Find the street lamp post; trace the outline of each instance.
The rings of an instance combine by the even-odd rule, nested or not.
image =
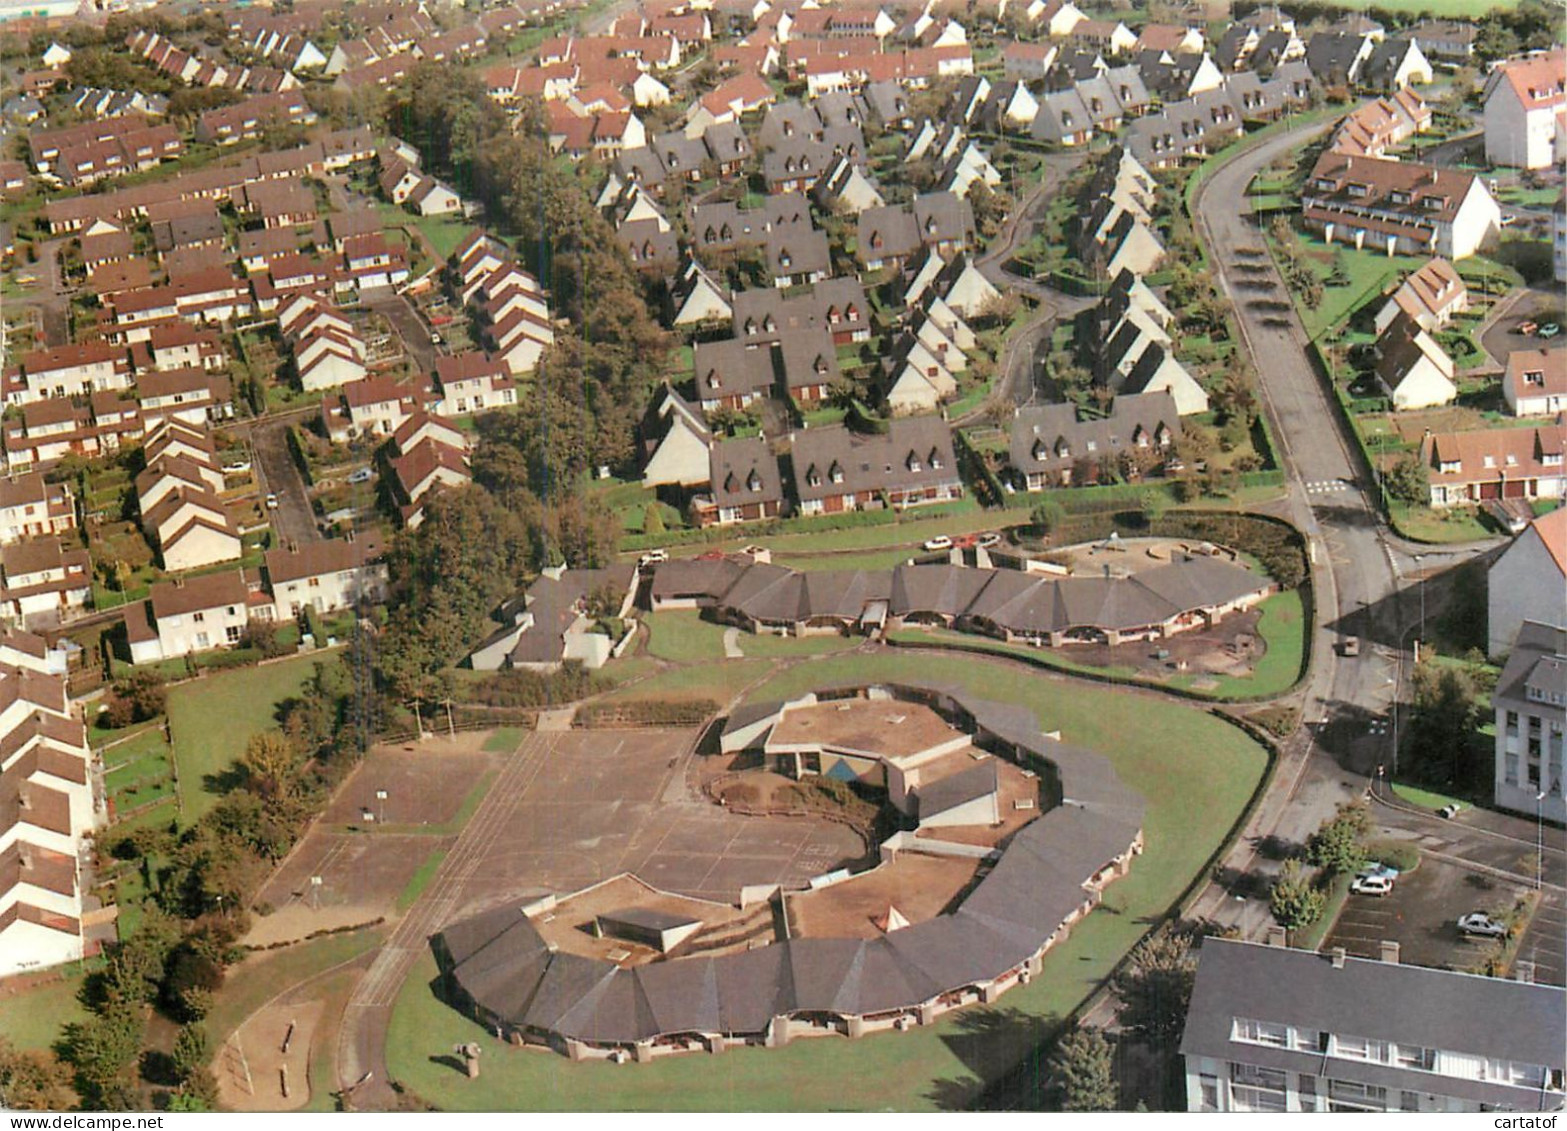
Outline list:
[[[1417,586],[1420,596],[1420,611],[1419,634],[1417,638],[1416,655],[1417,663],[1419,659],[1419,650],[1424,638],[1424,625],[1426,613],[1425,606],[1425,599],[1424,580],[1423,576],[1417,576]],[[1413,556],[1418,571],[1422,571],[1423,554],[1418,553]]]
[[[377,824],[384,824],[384,805],[388,795],[387,790],[380,789],[375,791],[375,797],[378,803]]]
[[[1543,885],[1543,802],[1548,792],[1543,787],[1536,797],[1537,809],[1537,854],[1536,891],[1540,890]]]

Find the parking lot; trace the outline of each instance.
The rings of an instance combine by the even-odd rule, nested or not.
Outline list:
[[[1478,965],[1497,947],[1493,939],[1465,937],[1456,926],[1457,918],[1474,911],[1503,911],[1528,889],[1426,857],[1418,869],[1399,878],[1390,894],[1378,897],[1351,894],[1324,947],[1343,947],[1351,956],[1378,958],[1381,941],[1400,943],[1400,960],[1408,964],[1466,971]]]

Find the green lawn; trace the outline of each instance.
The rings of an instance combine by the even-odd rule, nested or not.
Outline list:
[[[1062,729],[1064,740],[1096,747],[1111,757],[1121,775],[1146,793],[1146,849],[1127,877],[1109,886],[1104,903],[1046,957],[1042,977],[1007,994],[996,1007],[970,1007],[910,1033],[876,1035],[854,1043],[836,1039],[801,1040],[779,1050],[729,1050],[718,1065],[707,1055],[676,1056],[630,1069],[604,1063],[572,1063],[557,1055],[498,1046],[493,1036],[436,1000],[427,988],[436,971],[428,955],[414,968],[395,1006],[386,1049],[391,1075],[425,1099],[447,1110],[821,1110],[830,1108],[917,1110],[965,1104],[978,1088],[1025,1059],[1167,909],[1224,838],[1265,771],[1265,752],[1241,732],[1199,709],[1056,681],[985,661],[887,654],[823,659],[782,671],[752,691],[753,700],[793,695],[819,685],[853,679],[914,677],[959,683],[989,697],[1034,707],[1042,727]],[[466,1040],[481,1040],[487,1053],[482,1078],[471,1082],[431,1058]],[[728,671],[756,665],[731,664],[708,670]],[[1127,713],[1136,712],[1138,726],[1126,726]]]
[[[1468,508],[1460,508],[1444,511],[1395,503],[1390,509],[1392,524],[1403,537],[1413,541],[1435,544],[1469,542],[1493,538],[1496,532],[1480,520],[1478,511]]]
[[[510,753],[516,749],[527,732],[523,727],[500,727],[486,739],[481,748],[484,752],[493,753]]]
[[[385,939],[385,928],[368,928],[306,941],[288,947],[253,955],[229,970],[224,983],[214,994],[213,1005],[204,1023],[214,1050],[250,1015],[280,993],[306,979],[372,950]]]
[[[211,778],[223,774],[242,755],[249,737],[276,725],[275,711],[280,702],[297,694],[313,672],[318,657],[308,655],[278,663],[217,674],[173,688],[168,694],[168,713],[179,780],[182,820],[188,825],[216,805],[219,795],[211,790]]]
[[[396,908],[399,913],[405,912],[413,906],[435,876],[448,851],[444,848],[438,848],[433,850],[420,865],[396,900]]]
[[[442,259],[447,259],[461,242],[472,232],[472,225],[460,216],[443,216],[417,217],[409,216],[404,222],[421,231]]]
[[[651,633],[646,650],[653,656],[680,663],[698,663],[724,659],[723,643],[724,627],[702,619],[695,610],[662,611],[648,616],[644,619]]]
[[[62,1027],[69,1022],[86,1019],[87,1011],[76,998],[84,977],[80,974],[69,974],[61,980],[34,987],[18,993],[0,993],[0,1034],[15,1047],[23,1049],[44,1049],[50,1047],[60,1035]]]
[[[1394,783],[1393,792],[1402,799],[1412,804],[1434,811],[1439,810],[1450,804],[1466,806],[1468,805],[1457,798],[1404,783]]]
[[[896,642],[913,645],[928,641],[945,642],[1022,660],[1066,672],[1088,674],[1154,686],[1173,686],[1188,690],[1191,694],[1220,700],[1280,695],[1293,686],[1300,673],[1305,644],[1302,603],[1299,591],[1286,591],[1264,600],[1258,630],[1268,647],[1251,676],[1216,676],[1217,686],[1207,690],[1190,687],[1196,677],[1186,673],[1164,682],[1150,678],[1136,667],[1125,665],[1097,666],[1072,660],[1072,652],[1008,643],[983,636],[948,630],[911,628],[894,631],[889,637]]]

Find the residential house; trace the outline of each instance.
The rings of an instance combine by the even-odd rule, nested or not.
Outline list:
[[[709,476],[710,494],[695,496],[692,501],[693,515],[700,526],[721,525],[775,518],[782,514],[784,499],[778,460],[763,437],[721,439],[709,450]]]
[[[1451,263],[1438,257],[1432,259],[1408,276],[1376,315],[1375,326],[1379,335],[1401,314],[1426,331],[1435,331],[1449,324],[1455,316],[1466,311],[1469,306],[1467,288]]]
[[[463,449],[455,448],[435,437],[421,436],[410,440],[409,447],[398,446],[399,454],[390,461],[395,499],[402,522],[408,529],[415,529],[423,522],[425,501],[441,490],[459,489],[471,483],[472,478]]]
[[[1486,159],[1489,164],[1528,169],[1543,169],[1559,165],[1563,134],[1567,132],[1567,49],[1558,47],[1550,51],[1535,53],[1497,65],[1487,78],[1483,93],[1483,117]]]
[[[792,458],[797,509],[801,515],[829,514],[886,507],[898,508],[961,499],[964,489],[957,468],[950,427],[938,417],[905,417],[891,420],[885,434],[861,436],[839,426],[803,430],[792,437]]]
[[[1567,994],[1559,987],[1401,963],[1398,943],[1382,941],[1377,958],[1352,957],[1339,946],[1324,954],[1284,946],[1282,928],[1266,944],[1210,936],[1202,942],[1180,1047],[1185,1062],[1187,1109],[1193,1112],[1446,1112],[1533,1111],[1555,1106],[1564,1061],[1560,1034],[1567,1025]],[[1489,1019],[1506,1016],[1510,1023],[1499,1029]]]
[[[439,397],[430,410],[437,416],[447,417],[472,414],[517,404],[516,386],[505,363],[480,351],[465,351],[459,354],[437,357],[436,373]]]
[[[1425,433],[1419,454],[1429,473],[1430,506],[1438,510],[1458,505],[1473,505],[1499,500],[1561,500],[1567,493],[1567,476],[1562,459],[1567,442],[1567,424],[1553,423],[1533,427],[1501,428],[1442,433]]]
[[[670,323],[677,328],[693,328],[730,322],[734,315],[729,290],[693,258],[688,260],[671,291],[670,306],[674,313]]]
[[[1416,39],[1408,36],[1386,37],[1376,43],[1361,65],[1355,78],[1361,87],[1391,92],[1406,89],[1413,84],[1430,84],[1433,80],[1432,66],[1421,50]]]
[[[1567,508],[1558,508],[1533,520],[1490,564],[1487,571],[1488,628],[1487,656],[1499,662],[1511,649],[1526,621],[1535,621],[1558,629],[1567,628]]]
[[[777,380],[772,351],[766,343],[755,349],[739,338],[698,341],[694,346],[695,400],[705,414],[723,409],[735,412],[746,411],[768,397]]]
[[[385,600],[389,572],[380,557],[383,547],[372,537],[343,539],[325,539],[268,550],[264,557],[264,576],[274,604],[272,619],[279,622],[297,619],[308,608],[321,615]]]
[[[14,542],[0,550],[0,616],[12,624],[30,627],[54,627],[71,618],[87,606],[91,596],[93,574],[88,552],[83,548],[65,550],[58,536]]]
[[[335,442],[343,442],[356,436],[383,437],[391,436],[405,421],[425,407],[426,394],[423,389],[400,380],[390,374],[377,374],[345,384],[336,399],[338,403],[332,408],[333,397],[322,400],[323,421],[329,438]]]
[[[1011,424],[1008,457],[1012,480],[1020,489],[1032,492],[1055,487],[1083,486],[1107,480],[1109,473],[1133,479],[1158,473],[1181,435],[1180,412],[1169,392],[1116,395],[1106,416],[1081,418],[1072,404],[1056,404],[1018,409]]]
[[[484,641],[469,655],[469,665],[476,671],[516,670],[553,671],[569,660],[595,671],[609,660],[615,641],[598,629],[599,618],[589,613],[590,606],[606,603],[609,616],[626,617],[631,611],[638,580],[637,570],[628,562],[601,569],[587,570],[550,567],[520,597],[506,602],[501,611],[504,626]]]
[[[1394,411],[1406,411],[1430,408],[1451,403],[1457,396],[1454,364],[1449,356],[1424,328],[1411,318],[1402,314],[1387,324],[1376,344],[1377,359],[1374,371],[1378,383],[1391,402]]]
[[[1567,347],[1557,347],[1515,350],[1509,353],[1502,379],[1503,396],[1511,414],[1518,417],[1541,416],[1555,416],[1567,410]]]
[[[149,600],[127,608],[125,618],[132,663],[150,663],[238,645],[243,640],[253,615],[258,619],[269,619],[273,607],[257,582],[251,584],[238,568],[153,584]]]
[[[0,479],[0,546],[10,545],[24,539],[65,533],[76,528],[77,522],[75,500],[68,484],[47,483],[41,473],[31,472]]]
[[[708,452],[715,440],[701,412],[667,384],[653,400],[638,430],[640,449],[643,455],[642,482],[645,487],[673,486],[683,488],[699,487],[709,482],[710,470]]]
[[[78,863],[89,855],[88,839],[105,815],[94,792],[93,758],[82,721],[68,701],[64,675],[43,674],[27,666],[6,668],[0,681],[0,976],[33,972],[96,954],[102,928],[93,931],[87,920],[97,908]]]
[[[1337,241],[1387,250],[1388,254],[1434,254],[1453,261],[1475,254],[1500,232],[1500,209],[1480,177],[1452,169],[1397,161],[1364,159],[1328,151],[1319,158],[1301,193],[1305,226],[1322,234],[1327,243]]]
[[[7,387],[7,401],[18,405],[50,397],[85,397],[96,391],[128,388],[131,383],[131,369],[125,352],[100,341],[35,350],[23,355],[20,365],[20,383]]]

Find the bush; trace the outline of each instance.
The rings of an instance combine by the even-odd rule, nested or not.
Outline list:
[[[167,694],[162,677],[150,670],[140,670],[115,683],[106,701],[106,709],[103,713],[104,722],[110,727],[117,729],[161,716],[165,712]]]
[[[1368,859],[1378,861],[1404,874],[1414,870],[1420,865],[1421,855],[1418,847],[1408,842],[1384,840],[1379,840],[1367,844],[1365,850]]]
[[[555,672],[545,673],[523,670],[498,672],[472,686],[469,701],[492,707],[513,708],[547,707],[578,700],[608,689],[613,685],[607,678],[587,670],[579,663],[570,660]]]
[[[701,724],[718,711],[719,703],[708,699],[675,701],[655,700],[638,700],[594,703],[578,710],[572,725],[577,728],[655,726],[693,726]]]

